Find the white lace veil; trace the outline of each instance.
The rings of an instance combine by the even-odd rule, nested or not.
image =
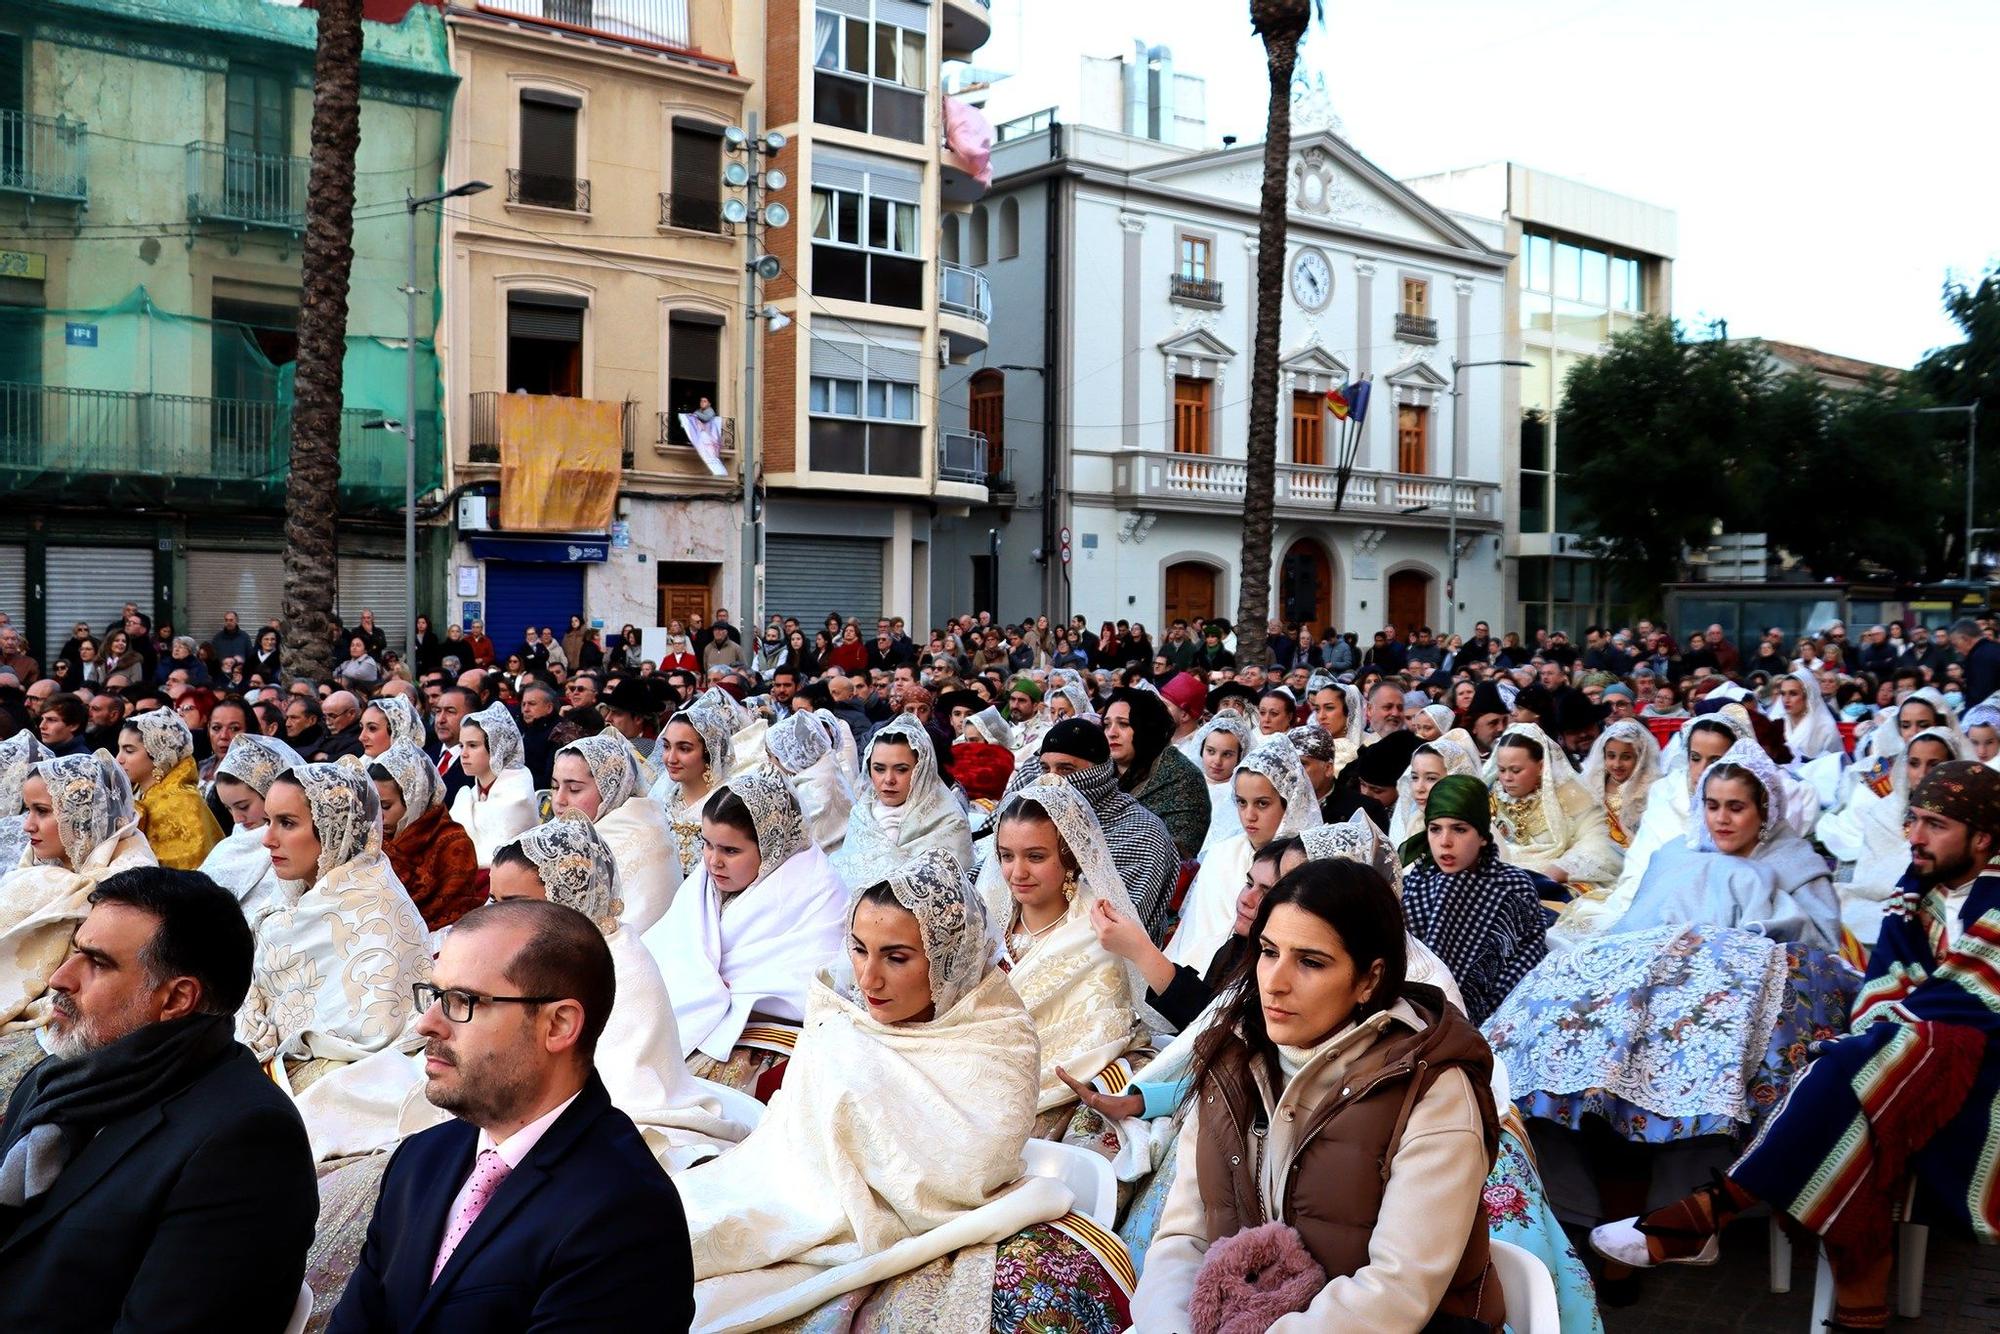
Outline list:
[[[305,761],[289,744],[279,738],[246,732],[234,738],[215,771],[218,777],[227,776],[253,789],[260,797],[267,794],[273,781],[281,774]]]
[[[983,979],[989,964],[989,934],[986,913],[980,899],[971,892],[959,865],[949,852],[935,847],[914,858],[883,880],[899,904],[916,918],[929,969],[931,994],[936,1018],[944,1016]],[[832,971],[838,989],[852,999],[859,997],[850,955],[844,951]],[[850,895],[846,919],[850,928],[862,897],[873,885],[855,886]]]
[[[49,791],[65,855],[71,870],[79,870],[99,845],[135,820],[132,789],[124,772],[109,754],[101,750],[94,753],[41,760],[32,766],[33,775],[40,777]]]
[[[1575,781],[1577,773],[1566,753],[1537,723],[1512,723],[1503,731],[1484,767],[1482,778],[1503,803],[1508,801],[1499,787],[1498,754],[1509,738],[1521,738],[1537,743],[1542,753],[1542,768],[1539,793],[1541,813],[1551,839],[1557,847],[1567,848],[1574,833],[1571,820],[1561,806],[1557,791],[1565,781]]]
[[[1236,768],[1237,776],[1247,772],[1262,776],[1272,784],[1284,804],[1284,815],[1273,837],[1280,838],[1302,833],[1323,823],[1318,801],[1295,748],[1287,736],[1278,733],[1246,756]]]
[[[788,777],[796,777],[833,752],[832,738],[816,722],[809,712],[795,712],[772,724],[766,734],[764,748],[767,759],[779,772]]]
[[[1247,718],[1233,711],[1226,711],[1211,718],[1197,729],[1193,736],[1194,748],[1191,758],[1197,765],[1201,765],[1201,749],[1210,735],[1218,730],[1235,738],[1239,745],[1238,764],[1249,754],[1254,738],[1254,730]]]
[[[1691,804],[1687,842],[1690,847],[1706,852],[1719,852],[1705,819],[1705,796],[1707,786],[1722,766],[1729,765],[1748,772],[1763,791],[1765,815],[1757,840],[1760,848],[1790,829],[1784,818],[1784,795],[1777,767],[1762,746],[1754,740],[1738,740],[1727,752],[1703,771],[1700,787]]]
[[[0,743],[0,819],[18,815],[24,810],[21,789],[32,767],[50,755],[31,731],[25,729]],[[0,868],[1,873],[12,868]]]
[[[1481,764],[1474,740],[1462,729],[1454,728],[1432,741],[1421,743],[1412,751],[1411,762],[1397,779],[1396,788],[1398,795],[1394,814],[1402,823],[1398,826],[1414,832],[1423,825],[1422,813],[1417,807],[1414,791],[1414,762],[1417,755],[1433,755],[1444,762],[1446,776],[1461,774],[1477,777],[1481,774]]]
[[[735,760],[731,738],[737,729],[732,711],[714,700],[705,692],[692,703],[670,717],[667,723],[681,722],[695,730],[703,742],[705,765],[719,780],[728,774]]]
[[[584,762],[598,791],[599,799],[598,820],[615,810],[640,790],[641,779],[632,749],[621,737],[596,734],[581,738],[562,747],[557,753],[558,759],[565,755],[573,755]]]
[[[442,782],[433,764],[421,749],[406,742],[396,741],[368,763],[381,767],[388,772],[402,796],[405,809],[395,829],[388,832],[390,836],[402,834],[442,799]],[[232,746],[231,755],[243,740],[239,738]]]
[[[1311,828],[1300,835],[1308,860],[1343,859],[1369,866],[1376,870],[1400,897],[1401,891],[1401,871],[1396,850],[1365,812],[1358,810],[1346,820]]]
[[[1347,725],[1343,735],[1347,740],[1359,743],[1363,734],[1363,702],[1358,689],[1353,685],[1341,682],[1328,673],[1314,673],[1307,682],[1305,706],[1310,711],[1312,696],[1324,689],[1334,689],[1340,691],[1344,700]]]
[[[590,920],[607,937],[615,931],[622,911],[614,855],[592,824],[574,812],[526,830],[513,844],[532,862],[550,901],[574,909]]]
[[[123,724],[136,731],[153,766],[153,775],[147,786],[160,782],[181,760],[193,755],[193,733],[171,708],[163,708],[135,715]]]
[[[297,784],[305,793],[313,826],[321,844],[313,884],[323,882],[333,870],[357,858],[381,852],[380,798],[373,782],[359,765],[309,763],[295,766],[284,778]]]
[[[1622,802],[1620,822],[1627,831],[1635,831],[1652,785],[1663,773],[1659,746],[1646,726],[1635,719],[1628,718],[1609,723],[1593,744],[1583,766],[1581,781],[1593,798],[1602,801],[1607,797],[1606,786],[1607,779],[1604,753],[1607,742],[1618,741],[1633,745],[1639,759],[1632,774],[1620,787]]]
[[[392,743],[407,743],[421,750],[425,739],[424,724],[414,704],[403,695],[385,694],[372,699],[367,706],[381,712],[385,720]]]
[[[868,765],[874,749],[885,741],[899,742],[912,749],[915,761],[903,809],[905,827],[913,829],[929,827],[941,806],[953,804],[949,789],[940,776],[934,745],[926,726],[912,715],[901,713],[875,732],[861,756],[861,786],[855,809],[864,810],[871,821],[880,803],[868,774]]]
[[[1015,727],[1003,717],[998,708],[987,706],[972,715],[968,721],[987,742],[1010,749],[1014,748],[1017,738]]]
[[[1893,763],[1891,778],[1896,798],[1906,804],[1909,796],[1908,754],[1909,746],[1920,740],[1934,740],[1946,746],[1949,760],[1972,760],[1973,753],[1969,740],[1962,735],[1955,726],[1941,724],[1937,726],[1922,729],[1910,737]]]
[[[760,869],[752,884],[761,883],[793,856],[808,846],[809,838],[797,796],[787,781],[775,775],[752,773],[737,777],[718,789],[733,792],[743,803],[750,814],[758,842]]]
[[[507,770],[525,767],[525,751],[523,739],[516,721],[503,704],[497,702],[484,709],[464,716],[460,724],[461,728],[470,725],[480,732],[487,745],[492,773],[495,777]]]

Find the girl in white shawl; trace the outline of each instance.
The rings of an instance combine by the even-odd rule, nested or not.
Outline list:
[[[1606,811],[1609,835],[1620,847],[1628,849],[1643,819],[1650,790],[1661,773],[1660,748],[1647,727],[1635,719],[1623,719],[1609,724],[1595,741],[1583,765],[1581,781],[1586,791],[1600,801]]]
[[[1515,723],[1504,729],[1483,772],[1493,798],[1493,830],[1501,859],[1567,887],[1567,900],[1603,898],[1617,880],[1625,852],[1611,839],[1606,811],[1582,786],[1566,754],[1534,723]],[[1548,907],[1567,908],[1564,899],[1544,899]]]
[[[1767,709],[1768,717],[1784,725],[1786,746],[1792,753],[1795,764],[1802,764],[1824,755],[1842,751],[1844,747],[1836,719],[1823,700],[1819,681],[1810,670],[1801,667],[1778,680],[1776,696]]]
[[[764,770],[789,780],[799,798],[809,833],[823,852],[836,854],[844,841],[854,798],[853,788],[829,729],[823,724],[821,713],[800,711],[787,716],[771,726],[764,739]],[[845,732],[845,726],[825,715]]]
[[[1335,744],[1335,776],[1358,754],[1362,744],[1364,713],[1360,692],[1355,686],[1341,683],[1326,673],[1316,673],[1308,679],[1306,690],[1307,701],[1312,713],[1312,720],[1332,736]]]
[[[833,867],[848,886],[874,884],[909,858],[935,847],[947,851],[962,865],[972,865],[971,833],[966,813],[941,778],[929,730],[913,716],[904,713],[889,721],[874,734],[862,756],[862,774],[867,786],[852,807],[843,844],[833,858]]]
[[[676,1177],[692,1236],[698,1328],[719,1332],[767,1328],[813,1312],[813,1329],[859,1328],[863,1300],[886,1328],[986,1329],[993,1322],[994,1243],[1067,1210],[1069,1193],[1052,1181],[1023,1177],[1022,1151],[1034,1122],[1037,1074],[1035,1026],[1004,972],[990,966],[985,916],[949,855],[935,849],[855,894],[844,911],[845,959],[815,971],[806,999],[807,1022],[780,1092],[759,1128],[727,1158]],[[918,1291],[868,1289],[946,1256],[956,1256],[944,1274]]]
[[[704,696],[672,716],[662,732],[659,747],[664,771],[648,793],[663,806],[672,830],[681,876],[693,874],[700,860],[701,811],[710,794],[730,777],[735,755],[730,741],[735,729],[733,714]]]
[[[557,817],[574,813],[594,825],[615,859],[623,892],[623,919],[635,936],[642,934],[664,916],[681,881],[672,830],[659,803],[640,791],[640,778],[629,747],[621,741],[595,734],[572,742],[558,751],[552,766],[552,804]]]
[[[808,838],[795,793],[782,778],[748,774],[713,793],[701,812],[702,863],[677,892],[668,912],[643,940],[671,985],[681,1047],[693,1072],[734,1088],[752,1088],[764,1071],[789,1054],[813,972],[839,949],[847,890],[825,856]]]
[[[32,766],[50,755],[31,731],[25,729],[0,743],[0,876],[19,864],[27,845],[24,824],[22,787]]]
[[[1164,950],[1170,961],[1202,972],[1232,931],[1238,895],[1244,886],[1254,852],[1273,838],[1291,836],[1323,823],[1319,804],[1293,744],[1284,736],[1273,736],[1240,762],[1233,778],[1234,798],[1242,833],[1227,838],[1210,848],[1184,899],[1180,925]]]
[[[47,1017],[47,981],[68,954],[72,929],[88,914],[88,895],[107,877],[130,868],[157,864],[140,826],[128,778],[108,754],[100,753],[46,759],[34,764],[22,784],[26,846],[19,866],[0,877],[0,1033],[10,1033]]]
[[[1409,766],[1397,780],[1397,798],[1386,840],[1392,848],[1401,849],[1410,838],[1424,828],[1423,811],[1431,786],[1449,774],[1479,775],[1481,766],[1476,746],[1469,734],[1459,728],[1419,745],[1412,754]]]
[[[1899,752],[1875,762],[1886,775],[1855,785],[1844,808],[1821,817],[1815,832],[1820,842],[1840,863],[1837,877],[1843,920],[1865,946],[1872,948],[1879,929],[1884,903],[1895,894],[1910,862],[1910,849],[1903,832],[1910,792],[1933,767],[1948,760],[1971,758],[1971,750],[1954,725],[1925,726],[1901,741]]]
[[[262,838],[266,821],[264,797],[277,777],[305,761],[285,741],[246,731],[235,738],[215,771],[215,792],[234,822],[228,835],[211,850],[199,869],[236,895],[247,919],[254,919],[258,911],[278,898],[280,882]]]
[[[1206,722],[1194,735],[1191,756],[1202,769],[1211,802],[1210,824],[1197,860],[1205,860],[1213,848],[1223,841],[1242,832],[1242,825],[1237,815],[1233,783],[1235,770],[1254,745],[1254,730],[1248,720],[1234,711],[1227,711]]]
[[[381,849],[380,798],[374,783],[358,764],[301,764],[275,778],[267,792],[265,844],[281,883],[280,897],[251,923],[257,941],[250,990],[237,1018],[237,1036],[289,1091],[302,1088],[328,1070],[394,1044],[414,1016],[412,986],[429,978],[431,935]]]
[[[538,822],[538,803],[531,773],[525,766],[525,747],[517,724],[503,704],[497,703],[463,718],[460,723],[460,763],[473,781],[459,791],[451,806],[450,816],[472,836],[480,869],[490,868],[493,853]]]
[[[370,759],[378,757],[393,744],[405,743],[422,752],[426,738],[424,724],[413,703],[401,695],[383,694],[370,701],[362,713],[359,730],[362,752]]]

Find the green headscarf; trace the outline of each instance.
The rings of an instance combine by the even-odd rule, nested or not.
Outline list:
[[[1486,840],[1491,840],[1491,793],[1478,777],[1466,774],[1451,774],[1440,779],[1432,786],[1425,804],[1422,826],[1398,850],[1405,866],[1418,861],[1429,863],[1431,859],[1427,830],[1429,822],[1442,818],[1455,819],[1470,825]]]
[[[1023,675],[1015,678],[1010,687],[1010,693],[1021,693],[1037,703],[1041,702],[1043,698],[1043,690],[1031,677]]]

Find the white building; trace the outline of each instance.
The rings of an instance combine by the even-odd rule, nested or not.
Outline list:
[[[996,306],[991,345],[963,386],[945,386],[1005,464],[1009,483],[992,494],[1018,507],[975,507],[968,519],[940,523],[933,577],[935,616],[979,606],[1008,619],[1045,611],[1157,625],[1177,617],[1236,616],[1249,413],[1261,144],[1202,151],[1037,117],[1019,131],[1003,127],[992,191],[967,219],[947,220],[943,247],[991,276]],[[1501,497],[1504,367],[1453,367],[1509,357],[1500,228],[1452,218],[1383,173],[1332,132],[1294,134],[1282,324],[1272,613],[1367,635],[1390,621],[1407,628],[1497,619],[1503,593]],[[1342,426],[1327,410],[1326,391],[1366,377],[1374,383],[1344,498],[1335,507]],[[1453,505],[1460,556],[1456,617],[1444,601]],[[1071,534],[1069,567],[1061,564],[1062,529]]]

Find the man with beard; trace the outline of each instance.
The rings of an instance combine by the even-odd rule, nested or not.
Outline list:
[[[527,1330],[562,1323],[597,1329],[687,1330],[694,1314],[692,1248],[679,1196],[630,1119],[613,1105],[593,1065],[595,1048],[612,1008],[615,988],[612,957],[597,926],[567,906],[527,899],[490,904],[458,919],[418,997],[426,1007],[415,1031],[424,1038],[425,1097],[456,1119],[408,1138],[393,1156],[353,1275],[327,1329],[333,1334],[431,1329]]]
[[[1596,1228],[1591,1242],[1604,1256],[1636,1266],[1714,1261],[1722,1229],[1752,1203],[1762,1200],[1821,1238],[1833,1278],[1835,1328],[1883,1328],[1887,1325],[1893,1210],[1913,1186],[1928,1221],[1990,1241],[2000,1229],[2000,1207],[1991,1191],[1991,1145],[2000,1095],[2000,985],[1991,962],[2000,948],[2000,870],[1991,863],[2000,846],[2000,774],[1975,761],[1939,763],[1911,793],[1905,830],[1912,863],[1886,913],[1846,1035],[1816,1044],[1818,1053],[1726,1177],[1663,1209]]]
[[[101,1330],[168,1323],[190,1329],[281,1329],[296,1306],[318,1209],[312,1154],[298,1112],[234,1036],[234,1018],[250,983],[254,942],[236,899],[202,873],[147,866],[109,876],[89,895],[90,912],[74,929],[73,951],[49,979],[54,1008],[43,1038],[53,1054],[30,1070],[13,1093],[0,1134],[0,1299],[8,1329]]]

